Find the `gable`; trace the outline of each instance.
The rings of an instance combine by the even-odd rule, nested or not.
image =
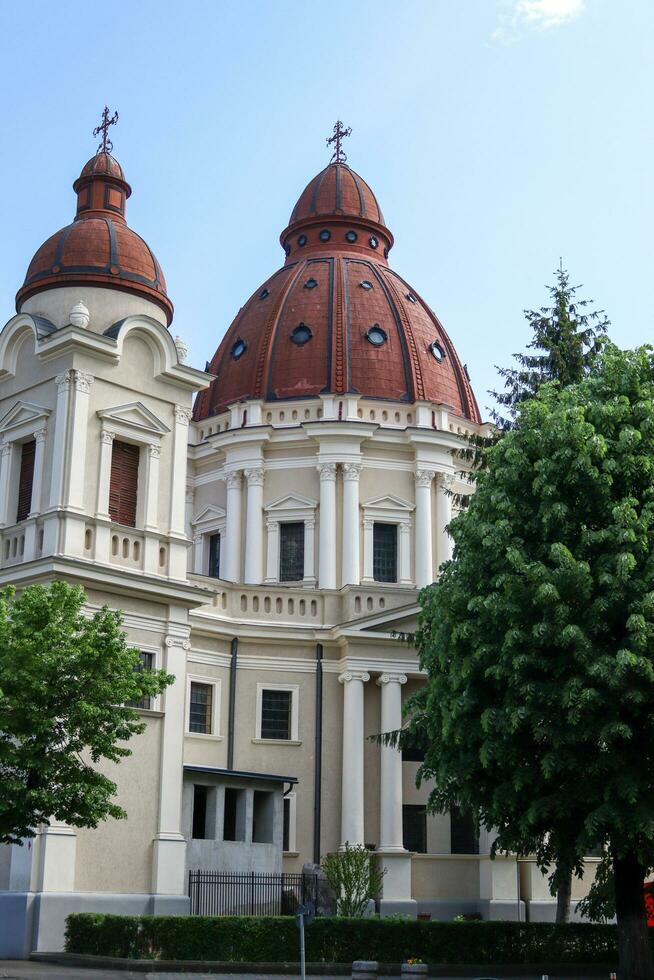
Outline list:
[[[317,501],[294,492],[288,494],[269,503],[264,509],[269,512],[272,511],[277,513],[287,511],[293,511],[311,509],[315,509],[317,505]]]
[[[170,431],[169,427],[140,402],[134,402],[108,409],[97,411],[98,417],[102,419],[106,428],[111,428],[112,424],[143,433],[147,433],[151,435],[162,436]]]
[[[9,441],[18,438],[44,424],[50,414],[50,410],[26,401],[18,401],[9,410],[0,421],[0,435]]]

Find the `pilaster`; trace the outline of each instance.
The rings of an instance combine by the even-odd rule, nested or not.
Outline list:
[[[342,586],[349,585],[358,585],[360,581],[360,542],[359,519],[359,481],[362,465],[355,463],[346,463],[342,465],[343,481],[343,510],[342,533]]]
[[[432,527],[432,484],[435,473],[431,470],[417,469],[415,475],[415,491],[416,501],[415,536],[416,540],[415,557],[416,586],[422,588],[432,583],[434,579],[433,570]]]
[[[262,583],[263,559],[263,499],[264,471],[262,467],[244,470],[247,483],[245,561],[244,583],[257,585]]]
[[[242,474],[240,470],[234,470],[226,474],[227,492],[224,574],[226,581],[239,582],[241,569],[242,513]]]
[[[320,479],[320,506],[319,519],[320,523],[319,540],[319,588],[324,589],[334,589],[336,585],[336,463],[319,463],[318,468]]]
[[[342,778],[341,819],[341,849],[347,843],[354,845],[364,845],[364,697],[363,684],[370,680],[370,674],[365,671],[348,669],[339,675],[338,681],[343,684],[344,697],[343,702]]]

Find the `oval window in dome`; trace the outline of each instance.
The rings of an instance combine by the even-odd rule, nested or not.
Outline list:
[[[320,232],[319,237],[322,242],[326,242],[330,240],[331,236],[331,232],[327,229],[324,229]]]
[[[385,344],[388,338],[387,334],[379,324],[374,324],[365,334],[366,338],[373,346],[380,347]]]
[[[312,277],[307,280],[304,284],[304,288],[311,289],[315,288],[318,284],[317,280],[316,279]]]
[[[376,236],[371,236],[369,239],[369,246],[375,249],[378,247],[379,242]]]
[[[439,341],[433,341],[429,346],[429,350],[434,358],[440,363],[444,360],[446,355],[444,350],[438,342]]]
[[[370,281],[366,280],[364,280],[360,282],[360,286],[365,290],[369,290],[373,289],[373,285]]]
[[[389,249],[386,245],[386,247],[384,247],[383,253],[385,258],[388,258],[389,253]]]
[[[297,242],[298,246],[303,247],[306,245],[308,239],[307,238],[306,234],[302,234],[298,237]]]
[[[290,338],[292,342],[299,346],[302,346],[311,340],[313,335],[310,327],[302,322],[290,333]]]
[[[358,236],[356,232],[350,229],[345,235],[347,242],[353,243],[357,241]]]
[[[233,359],[238,360],[245,352],[247,348],[247,344],[243,339],[239,337],[235,342],[232,347],[230,352]]]
[[[409,302],[413,303],[417,303],[417,297],[411,292],[410,292],[406,294],[406,298]]]
[[[289,256],[291,252],[291,248],[290,244],[286,243],[285,242],[284,249],[285,253],[288,257]]]
[[[259,300],[263,300],[269,296],[270,294],[268,289],[264,287],[260,293],[259,296]]]

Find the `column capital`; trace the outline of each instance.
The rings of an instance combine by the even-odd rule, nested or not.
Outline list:
[[[57,386],[59,392],[62,393],[69,390],[71,385],[73,372],[70,369],[55,377],[55,383]]]
[[[415,473],[415,480],[416,486],[425,487],[430,487],[435,476],[435,471],[426,469],[417,469]]]
[[[160,459],[161,449],[160,445],[156,444],[148,444],[148,451],[150,458],[155,459]]]
[[[1,458],[10,454],[12,446],[12,444],[8,442],[4,442],[0,444],[0,458]]]
[[[454,483],[454,474],[444,473],[439,473],[439,484],[443,489],[447,491],[451,491]]]
[[[346,463],[342,465],[343,479],[350,481],[358,481],[362,470],[362,465],[358,463]]]
[[[176,423],[183,425],[189,425],[192,418],[192,411],[185,407],[176,404],[174,407],[174,415]]]
[[[252,469],[247,469],[243,472],[247,481],[248,487],[253,486],[263,486],[264,482],[264,468],[254,468]]]
[[[268,519],[266,522],[266,528],[270,534],[270,532],[278,533],[279,529],[279,520],[273,519]]]
[[[204,536],[202,532],[198,532],[196,531],[193,535],[193,539],[192,539],[195,544],[200,544],[203,540]]]
[[[370,675],[367,671],[361,670],[356,670],[348,669],[339,675],[338,680],[341,683],[345,684],[355,680],[366,682],[370,680]]]
[[[336,478],[337,463],[322,463],[317,466],[320,476],[320,480],[328,482],[329,481],[333,482]]]
[[[309,518],[304,521],[305,528],[308,530],[315,530],[315,519],[311,518]]]
[[[403,685],[407,683],[407,675],[399,672],[385,672],[377,678],[376,684],[380,686],[384,686],[388,684],[394,683],[399,685]]]
[[[93,375],[76,370],[74,373],[74,386],[76,391],[83,393],[88,393],[91,385],[95,379]]]
[[[47,429],[48,428],[44,427],[39,429],[34,432],[34,439],[37,444],[45,442],[46,437],[47,433]]]
[[[228,489],[240,489],[242,485],[242,472],[239,470],[235,470],[227,473],[225,478]]]
[[[109,445],[113,443],[115,437],[115,433],[111,431],[103,429],[100,436],[101,442],[105,444],[109,444]]]
[[[189,651],[191,648],[191,644],[190,640],[179,636],[171,635],[166,635],[164,642],[166,647],[171,648],[177,647],[181,648],[185,651]]]

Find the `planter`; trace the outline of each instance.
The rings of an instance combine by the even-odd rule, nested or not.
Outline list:
[[[401,977],[428,977],[428,965],[423,963],[420,964],[402,964],[401,971]]]
[[[417,920],[420,921],[431,921],[431,917],[432,919],[431,913],[418,913],[417,916]]]
[[[378,963],[375,961],[355,961],[352,965],[352,980],[377,980],[378,976]]]

